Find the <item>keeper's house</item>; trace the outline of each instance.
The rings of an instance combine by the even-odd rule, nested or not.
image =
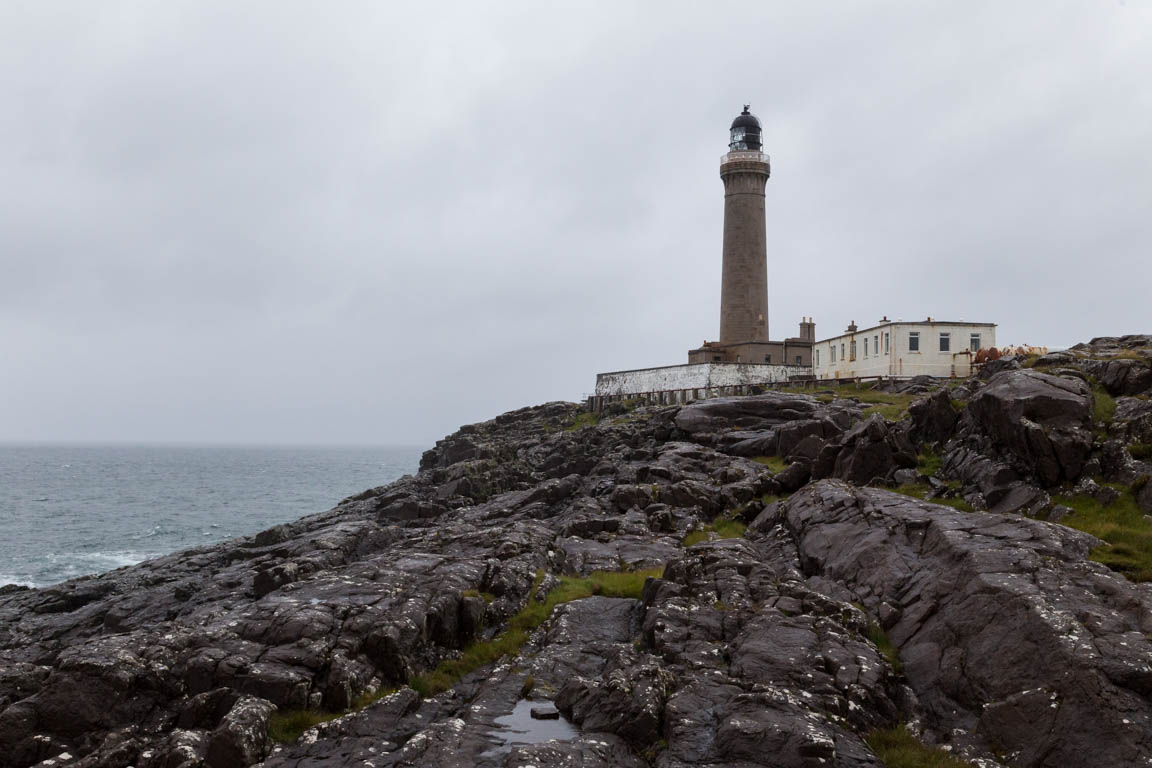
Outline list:
[[[889,321],[886,317],[875,326],[859,330],[854,321],[842,335],[815,342],[812,352],[813,375],[818,380],[841,379],[878,376],[904,378],[925,375],[941,378],[971,376],[977,350],[996,346],[995,324],[939,321],[932,318],[917,322]]]

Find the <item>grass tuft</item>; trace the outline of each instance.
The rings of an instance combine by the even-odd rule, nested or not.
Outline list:
[[[600,414],[590,411],[581,413],[574,417],[570,423],[564,427],[565,431],[575,431],[588,426],[592,426],[598,423],[600,419]]]
[[[1152,459],[1152,444],[1146,443],[1136,443],[1128,446],[1129,453],[1134,459],[1143,460]]]
[[[932,489],[926,484],[919,483],[915,484],[906,484],[890,489],[900,494],[927,501],[930,503],[944,505],[965,512],[970,512],[974,511],[970,504],[962,498],[954,498],[940,497],[928,499],[928,496]]]
[[[927,746],[901,724],[888,729],[874,731],[865,737],[867,744],[887,768],[971,768],[972,764],[955,757],[941,748]]]
[[[903,674],[903,668],[898,651],[882,628],[876,623],[870,620],[868,626],[867,637],[889,661],[894,670],[897,674]]]
[[[1152,581],[1152,522],[1148,521],[1136,503],[1132,490],[1122,484],[1107,484],[1120,492],[1120,497],[1107,507],[1097,499],[1084,495],[1059,495],[1054,497],[1055,501],[1072,509],[1074,513],[1061,520],[1062,524],[1091,534],[1105,541],[1107,545],[1094,549],[1091,559],[1123,574],[1132,581]]]
[[[694,531],[685,536],[681,543],[685,547],[690,547],[701,542],[710,540],[713,534],[719,539],[743,538],[747,527],[743,522],[726,517],[716,519],[712,524],[705,528]]]
[[[274,743],[285,743],[297,740],[305,731],[314,726],[338,718],[339,714],[309,709],[307,710],[293,710],[275,711],[269,716],[268,727],[268,736]]]
[[[775,456],[756,456],[752,460],[769,468],[773,474],[777,474],[783,471],[790,464],[781,457]]]
[[[1094,421],[1108,425],[1112,423],[1116,407],[1116,403],[1113,397],[1101,388],[1098,387],[1094,389]]]
[[[918,455],[917,460],[917,470],[922,474],[932,476],[939,474],[942,464],[942,457],[935,453],[926,451]]]

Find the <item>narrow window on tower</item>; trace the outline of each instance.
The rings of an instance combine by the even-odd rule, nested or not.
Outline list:
[[[981,347],[981,338],[980,334],[975,333],[970,335],[970,350],[973,352],[977,352]]]
[[[771,363],[771,354],[767,354],[769,355],[765,355],[765,363]]]
[[[939,336],[939,351],[944,352],[950,351],[950,333],[941,332]]]
[[[909,338],[908,347],[910,352],[919,352],[919,332],[913,331],[909,333]]]
[[[801,367],[802,363],[802,356],[798,355],[796,357],[796,365]]]

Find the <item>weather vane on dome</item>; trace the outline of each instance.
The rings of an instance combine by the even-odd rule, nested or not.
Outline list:
[[[743,111],[745,114],[749,113],[750,109],[750,104],[744,104],[743,109]]]

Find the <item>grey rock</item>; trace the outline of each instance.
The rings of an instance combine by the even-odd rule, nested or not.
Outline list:
[[[552,720],[559,719],[560,713],[556,708],[541,708],[533,707],[530,711],[530,715],[533,719],[542,720]]]
[[[977,375],[980,380],[988,380],[997,374],[1003,371],[1014,370],[1021,370],[1020,362],[1015,358],[1002,358],[996,360],[990,361],[982,365]]]
[[[997,741],[1003,751],[1015,754],[1012,765],[1132,765],[1152,759],[1152,749],[1143,737],[1152,721],[1152,704],[1146,696],[1152,673],[1144,672],[1152,645],[1147,636],[1149,593],[1086,559],[1096,540],[1086,534],[1024,518],[985,514],[965,514],[880,491],[827,481],[811,485],[783,503],[785,520],[808,567],[862,595],[866,606],[881,599],[904,609],[887,634],[899,648],[908,680],[926,709],[929,726],[940,731],[960,729]]]
[[[947,389],[942,389],[927,397],[913,402],[909,407],[909,412],[912,422],[910,437],[917,442],[926,443],[944,442],[952,437],[959,419],[959,415],[952,405],[951,391]]]
[[[1085,382],[1024,370],[1003,372],[995,376],[970,400],[965,412],[969,427],[990,439],[1004,457],[1017,468],[1034,477],[1042,487],[1050,487],[1062,481],[1078,479],[1092,448],[1092,394]]]

